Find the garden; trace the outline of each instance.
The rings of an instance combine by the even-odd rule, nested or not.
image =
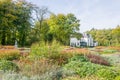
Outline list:
[[[76,9],[70,10],[70,13],[69,11],[70,7],[65,9],[69,12],[67,12],[58,5],[56,5],[51,2],[46,2],[48,3],[52,3],[53,9],[56,12],[52,12],[49,8],[51,6],[45,7],[41,2],[45,0],[30,0],[36,2],[41,5],[39,6],[28,1],[31,1],[29,0],[0,0],[0,80],[120,80],[120,25],[119,25],[114,28],[104,29],[100,29],[90,28],[92,29],[88,31],[84,31],[88,34],[92,34],[91,35],[95,41],[93,42],[98,42],[99,46],[90,48],[91,47],[86,46],[86,48],[69,47],[70,39],[71,37],[75,37],[78,39],[82,39],[82,35],[81,30],[80,28],[82,23],[81,24],[81,20],[87,24],[89,28],[90,26],[87,21],[83,19],[79,19],[82,13],[81,10],[77,10],[77,12],[80,11],[79,15],[73,14],[74,13]],[[84,10],[87,14],[86,18],[91,19],[91,17],[87,18],[88,14],[89,11]],[[61,11],[56,13],[57,9],[59,9],[63,11]],[[104,23],[99,21],[98,20],[99,24],[103,24]],[[78,4],[79,7],[76,8],[83,9]],[[62,2],[65,3],[69,3],[67,2],[63,0]],[[112,17],[108,14],[107,17],[109,19],[108,16]],[[87,29],[84,25],[83,28]],[[60,5],[60,2],[56,3]],[[107,21],[110,23],[109,20],[106,20]],[[106,25],[102,26],[101,27],[101,28],[105,26]],[[101,6],[102,6],[103,9],[103,3]],[[114,22],[116,21],[111,20]],[[64,6],[67,7],[67,5]],[[56,7],[59,6],[58,8]],[[105,11],[100,11],[103,12]],[[95,20],[97,19],[92,19]]]
[[[51,43],[42,42],[33,44],[29,50],[28,52],[25,48],[19,48],[17,49],[13,47],[15,46],[1,46],[0,49],[0,80],[120,80],[120,48],[118,47],[112,47],[114,46],[108,47],[100,46],[92,48],[75,48],[67,46],[64,46],[57,42],[58,41],[54,41]]]

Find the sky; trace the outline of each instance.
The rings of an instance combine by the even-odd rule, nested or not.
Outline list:
[[[48,9],[52,12],[56,14],[62,13],[64,14],[73,13],[77,18],[78,19],[80,20],[80,32],[84,32],[89,30],[93,28],[100,29],[105,29],[114,28],[118,25],[120,25],[120,0],[27,0],[27,1],[32,3],[35,4],[40,7],[44,6],[48,7]]]

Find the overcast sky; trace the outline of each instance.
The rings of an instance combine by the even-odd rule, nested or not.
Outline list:
[[[56,14],[61,13],[67,14],[68,13],[73,13],[79,20],[80,18],[80,25],[81,23],[80,30],[82,32],[84,32],[91,29],[92,28],[102,29],[107,28],[114,28],[118,25],[120,24],[120,0],[26,0],[28,1],[34,4],[35,4],[40,7],[43,6],[47,6],[50,11]]]

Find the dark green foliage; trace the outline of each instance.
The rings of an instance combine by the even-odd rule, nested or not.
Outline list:
[[[64,66],[66,67],[64,68],[69,69],[75,71],[79,76],[83,77],[87,76],[94,75],[97,70],[104,67],[102,67],[102,66],[94,64],[90,62],[83,62],[77,61],[79,62],[73,61],[72,61]]]
[[[70,59],[68,60],[70,61],[74,61],[87,62],[88,60],[88,59],[85,55],[79,54],[74,56]]]
[[[16,64],[11,61],[1,60],[0,63],[0,70],[9,71],[18,71],[19,69],[20,68],[16,65],[18,64]]]
[[[25,1],[21,1],[17,0],[15,3],[13,0],[3,0],[5,1],[0,1],[0,24],[1,22],[0,27],[0,44],[5,45],[13,45],[16,39],[18,41],[19,45],[24,46],[26,44],[26,40],[30,30],[31,30],[31,13],[33,9],[32,8],[32,4],[29,3]]]
[[[70,59],[72,60],[67,64],[64,66],[64,69],[68,70],[75,71],[75,73],[79,75],[81,77],[90,76],[95,75],[99,77],[102,77],[109,80],[114,80],[116,76],[118,76],[119,75],[117,71],[116,71],[110,67],[97,64],[92,63],[88,61],[86,60],[88,59],[84,59],[86,58],[82,56],[80,57],[79,55],[78,57],[74,57]],[[82,59],[79,59],[80,58]]]

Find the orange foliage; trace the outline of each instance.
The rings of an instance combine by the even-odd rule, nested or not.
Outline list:
[[[111,49],[118,50],[120,51],[120,47],[118,46],[110,46],[107,48]]]
[[[2,46],[3,49],[15,49],[15,47],[13,46],[8,45],[6,46]]]
[[[18,61],[19,64],[23,64],[27,65],[28,64],[32,65],[33,63],[34,62],[28,59],[22,59]]]
[[[103,49],[107,47],[104,46],[98,46],[94,48],[98,49]]]
[[[18,56],[20,56],[19,50],[15,49],[1,49],[0,52],[0,59],[11,59],[18,58]]]
[[[80,54],[87,54],[91,52],[86,48],[68,48],[64,50],[63,49],[62,53],[67,53]]]

